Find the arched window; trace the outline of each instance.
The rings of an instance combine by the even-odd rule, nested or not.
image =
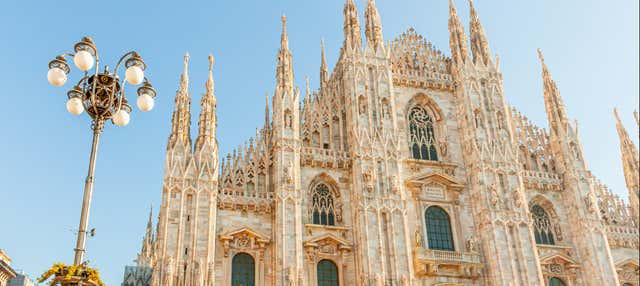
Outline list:
[[[409,133],[410,150],[414,159],[438,161],[438,154],[436,144],[433,119],[425,109],[419,106],[415,106],[410,109],[408,118],[409,124]]]
[[[317,286],[339,286],[338,277],[338,269],[336,265],[331,261],[326,259],[320,261],[317,266]]]
[[[248,254],[244,253],[238,253],[233,257],[232,262],[232,286],[255,286],[255,263],[253,257]]]
[[[425,219],[429,249],[438,250],[444,250],[453,251],[454,249],[453,239],[449,216],[441,207],[431,206],[425,211]]]
[[[327,185],[322,183],[316,185],[313,191],[312,196],[311,215],[312,213],[313,224],[330,225],[335,225],[334,198],[333,194]]]
[[[560,279],[555,277],[551,277],[549,281],[549,286],[565,286],[564,282]]]
[[[634,286],[630,283],[624,283],[623,286]]]
[[[534,234],[536,243],[538,244],[555,245],[555,241],[552,230],[553,230],[552,224],[546,211],[540,206],[533,204],[530,209],[533,221],[534,227]]]

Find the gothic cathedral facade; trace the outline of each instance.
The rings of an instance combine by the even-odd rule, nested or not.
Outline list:
[[[301,92],[293,83],[293,65],[284,16],[276,70],[277,83],[271,99],[267,98],[264,124],[249,141],[230,154],[219,158],[216,131],[217,122],[212,56],[198,120],[198,134],[192,143],[188,67],[188,54],[184,60],[184,67],[176,97],[168,145],[160,211],[155,235],[150,221],[137,264],[152,268],[152,286],[299,286],[554,285],[611,285],[638,286],[638,171],[638,151],[622,124],[618,121],[625,176],[630,195],[628,205],[592,176],[587,166],[577,127],[567,116],[562,98],[540,51],[548,130],[535,126],[505,100],[498,58],[491,55],[488,39],[471,1],[468,34],[464,29],[452,1],[449,9],[450,57],[441,52],[411,28],[392,41],[384,41],[380,16],[373,0],[367,0],[364,16],[364,40],[357,8],[352,0],[344,4],[344,39],[335,68],[329,72],[322,43],[319,90]]]

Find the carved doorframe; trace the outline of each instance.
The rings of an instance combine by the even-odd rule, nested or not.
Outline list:
[[[271,241],[270,237],[255,230],[249,227],[241,227],[224,233],[219,236],[223,253],[222,266],[223,264],[223,277],[224,285],[231,285],[232,281],[232,269],[233,257],[239,253],[245,253],[253,257],[255,264],[255,286],[266,286],[265,281],[266,276],[265,267],[265,256],[267,248]]]

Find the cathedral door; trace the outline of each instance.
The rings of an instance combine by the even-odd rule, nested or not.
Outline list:
[[[234,256],[232,262],[232,286],[255,286],[255,263],[253,257],[245,253],[239,253]]]
[[[317,280],[318,278],[317,286],[339,286],[338,279],[338,270],[336,265],[332,261],[328,260],[321,260],[317,266]]]

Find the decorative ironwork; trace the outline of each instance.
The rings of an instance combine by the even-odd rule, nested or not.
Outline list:
[[[125,81],[132,85],[144,84],[138,90],[138,107],[144,111],[149,111],[153,106],[153,100],[156,96],[156,92],[143,74],[147,66],[138,53],[134,51],[125,53],[117,62],[112,73],[106,65],[100,73],[100,59],[98,50],[93,40],[89,37],[85,37],[74,45],[74,53],[65,53],[57,57],[48,64],[50,69],[47,76],[50,83],[55,86],[62,86],[66,81],[71,69],[65,58],[72,57],[75,65],[84,72],[83,76],[71,90],[67,92],[67,108],[69,112],[76,115],[86,111],[92,120],[93,139],[87,178],[85,184],[80,223],[75,251],[74,266],[80,265],[83,261],[85,250],[89,212],[93,190],[95,164],[100,135],[104,126],[104,122],[111,119],[113,123],[122,126],[127,124],[132,109],[127,100],[124,93]],[[119,66],[123,63],[126,68],[126,76],[121,79],[117,74]],[[94,68],[93,72],[89,71]]]

